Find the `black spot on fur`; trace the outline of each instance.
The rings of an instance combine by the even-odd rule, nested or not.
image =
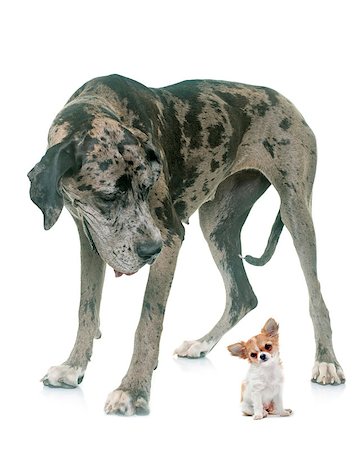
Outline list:
[[[122,192],[127,192],[130,188],[131,190],[131,179],[129,175],[125,174],[120,177],[119,177],[115,185],[118,190]]]
[[[211,148],[213,148],[217,147],[222,144],[223,139],[225,130],[223,125],[222,123],[218,123],[218,124],[208,127],[207,129],[209,133],[208,140],[208,142]]]
[[[211,172],[213,172],[219,168],[220,167],[220,163],[217,161],[213,159],[212,158],[211,165]]]
[[[135,166],[135,170],[136,172],[143,171],[147,168],[142,164],[139,164],[136,168]]]
[[[207,181],[203,184],[202,189],[202,191],[207,195],[209,194],[210,190],[208,186],[208,181]]]
[[[295,186],[292,182],[290,183],[287,182],[285,183],[284,184],[295,192],[297,191]]]
[[[287,118],[285,118],[280,122],[279,127],[286,131],[288,129],[289,129],[292,124],[290,120]]]
[[[190,149],[194,149],[202,147],[202,128],[201,123],[198,117],[202,110],[203,103],[194,101],[191,105],[190,111],[186,114],[185,118],[184,131],[186,136],[190,138],[190,146],[189,144]]]
[[[145,152],[147,160],[152,163],[153,162],[161,163],[160,162],[160,160],[154,149],[152,149],[149,145],[145,146]]]
[[[179,202],[175,202],[174,207],[176,212],[179,216],[180,217],[184,218],[185,217],[186,207],[187,206],[185,202],[183,201],[177,201]]]
[[[164,244],[168,246],[171,245],[174,235],[178,235],[183,241],[184,237],[184,228],[182,224],[176,214],[174,208],[168,200],[165,200],[162,207],[157,207],[154,211],[157,217],[164,225],[167,232],[167,237]]]
[[[284,146],[288,145],[290,144],[290,140],[288,139],[283,139],[280,141],[278,141],[278,144]]]
[[[113,164],[113,160],[112,159],[108,159],[108,160],[103,161],[98,164],[100,170],[102,171],[106,171],[109,167],[109,166]]]
[[[54,120],[54,125],[61,125],[67,123],[69,127],[69,135],[73,132],[81,130],[88,131],[92,128],[92,121],[94,116],[89,110],[88,106],[84,104],[78,103],[76,104],[72,104],[66,105],[63,109]]]
[[[225,108],[227,112],[233,131],[228,143],[225,143],[225,147],[227,151],[223,153],[222,158],[223,163],[226,163],[235,156],[236,152],[244,134],[249,127],[251,122],[249,115],[245,111],[245,107],[249,104],[247,97],[237,94],[226,93],[221,91],[217,91],[216,94],[226,102]]]
[[[182,154],[182,140],[183,136],[181,126],[176,113],[175,105],[173,101],[169,101],[167,97],[163,97],[160,91],[160,96],[168,107],[163,111],[164,119],[164,126],[162,122],[160,126],[161,136],[161,145],[165,152],[169,167],[177,168],[172,173],[169,179],[169,188],[175,198],[180,198],[185,188],[193,185],[198,175],[196,166],[187,167]]]
[[[78,190],[82,192],[84,191],[88,191],[92,190],[93,187],[90,185],[86,185],[84,184],[80,186],[79,185]]]
[[[201,89],[201,82],[195,81],[186,81],[161,89],[164,91],[169,91],[171,94],[176,96],[184,102],[189,107],[187,114],[185,115],[184,132],[185,136],[190,139],[190,149],[200,148],[202,145],[202,128],[199,116],[205,103],[199,100]],[[172,108],[174,111],[174,103],[172,102]]]
[[[230,106],[238,110],[244,110],[244,109],[248,104],[248,98],[242,95],[238,94],[234,94],[226,92],[217,91],[216,94],[221,98]]]
[[[268,140],[267,139],[263,141],[263,145],[270,154],[273,159],[274,157],[274,145],[270,144]]]
[[[262,117],[265,116],[266,113],[269,109],[270,107],[271,106],[263,101],[260,102],[260,103],[255,106],[256,113],[260,116]]]

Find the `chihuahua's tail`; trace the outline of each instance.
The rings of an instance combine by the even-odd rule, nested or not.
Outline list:
[[[271,231],[266,248],[262,256],[258,258],[248,255],[243,258],[249,263],[256,266],[262,266],[266,264],[270,260],[273,255],[275,250],[281,233],[284,225],[282,221],[280,211],[279,211],[276,218]]]

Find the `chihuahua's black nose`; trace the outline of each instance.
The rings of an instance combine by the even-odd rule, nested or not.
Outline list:
[[[260,359],[263,361],[266,361],[267,359],[267,355],[263,353],[260,355]]]

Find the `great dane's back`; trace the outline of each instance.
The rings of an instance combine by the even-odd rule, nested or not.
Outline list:
[[[159,89],[150,89],[132,80],[116,75],[92,79],[76,92],[55,119],[49,133],[49,148],[42,159],[29,174],[32,200],[43,210],[45,229],[50,228],[57,220],[64,203],[77,224],[81,243],[82,277],[79,329],[74,348],[65,363],[50,368],[43,380],[49,386],[76,387],[82,379],[92,351],[93,339],[99,336],[99,307],[106,263],[113,267],[116,275],[133,274],[146,264],[151,264],[140,321],[136,332],[134,352],[130,367],[119,388],[111,393],[106,404],[106,413],[119,412],[124,414],[147,413],[152,373],[157,364],[159,343],[164,313],[178,254],[184,235],[184,225],[195,211],[199,209],[200,223],[214,259],[222,275],[226,290],[226,307],[223,315],[209,333],[196,341],[185,341],[176,351],[180,357],[200,357],[210,351],[223,335],[258,303],[248,280],[241,257],[240,232],[255,201],[273,184],[280,196],[281,204],[265,255],[259,259],[248,258],[249,262],[264,263],[271,257],[284,223],[291,233],[309,289],[311,316],[314,324],[316,344],[316,360],[312,378],[320,383],[339,383],[344,381],[343,372],[334,354],[328,313],[321,294],[317,277],[315,236],[311,215],[311,195],[316,166],[316,145],[314,135],[296,108],[285,98],[271,89],[221,81],[202,80],[188,81]]]

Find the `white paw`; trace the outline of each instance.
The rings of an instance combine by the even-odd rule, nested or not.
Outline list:
[[[64,364],[59,366],[51,366],[48,372],[41,380],[45,385],[51,387],[74,388],[78,386],[81,382],[84,375],[84,371],[79,367],[73,367]]]
[[[290,409],[284,409],[279,415],[282,417],[286,417],[291,415],[292,414],[292,410]]]
[[[213,345],[205,341],[204,342],[198,341],[185,341],[173,352],[180,357],[193,358],[198,358],[203,357],[212,349]]]
[[[316,361],[312,373],[312,381],[325,385],[326,384],[340,384],[345,382],[345,376],[343,372],[341,367],[336,368],[335,364],[331,363],[322,362]]]
[[[264,412],[261,414],[254,414],[253,417],[254,420],[259,420],[264,418],[268,416],[266,415],[268,415],[266,411],[262,411]]]
[[[115,390],[109,394],[104,409],[107,414],[121,414],[127,416],[131,416],[135,414],[142,415],[149,414],[149,409],[147,400],[143,396],[138,396],[135,401],[133,397],[129,392],[118,389],[119,390]]]

